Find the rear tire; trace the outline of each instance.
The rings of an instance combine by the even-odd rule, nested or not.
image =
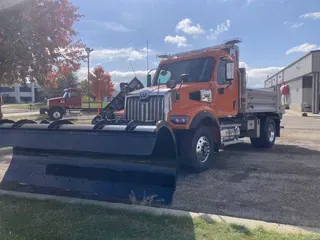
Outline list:
[[[276,137],[276,127],[275,122],[274,120],[270,118],[265,118],[267,119],[261,119],[261,124],[260,137],[258,138],[251,138],[251,143],[254,148],[270,148],[274,145]]]
[[[214,160],[215,145],[213,137],[213,132],[211,128],[206,126],[201,126],[193,131],[187,136],[183,138],[182,149],[183,147],[183,161],[186,162],[192,172],[200,173],[208,169],[212,164]]]
[[[59,120],[63,118],[64,113],[62,109],[60,108],[54,108],[49,111],[49,116],[51,120]]]

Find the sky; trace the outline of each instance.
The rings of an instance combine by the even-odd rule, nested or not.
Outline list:
[[[137,77],[144,83],[146,82],[147,62],[147,41],[149,46],[148,69],[155,68],[159,62],[156,54],[174,53],[221,44],[223,41],[239,37],[242,41],[239,45],[241,66],[246,67],[249,78],[248,87],[262,87],[267,75],[273,75],[289,64],[310,51],[320,47],[320,0],[107,0],[71,0],[73,4],[79,8],[79,12],[85,16],[74,26],[78,33],[77,37],[89,47],[94,49],[90,57],[90,66],[102,65],[112,76],[112,81],[117,85],[121,82],[128,82],[134,77],[133,68]],[[87,69],[87,63],[83,63],[78,73],[79,80],[86,79]]]

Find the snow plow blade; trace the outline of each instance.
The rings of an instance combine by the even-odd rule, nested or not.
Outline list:
[[[73,125],[69,120],[61,120],[50,123],[45,121],[39,124],[31,120],[23,120],[16,122],[9,120],[0,120],[0,146],[13,146],[13,156],[9,167],[1,183],[1,189],[15,191],[74,197],[105,201],[128,202],[143,201],[155,204],[171,204],[175,189],[177,175],[176,144],[173,132],[169,125],[164,120],[157,123],[145,123],[134,121],[116,121],[104,120],[94,125],[89,124]]]

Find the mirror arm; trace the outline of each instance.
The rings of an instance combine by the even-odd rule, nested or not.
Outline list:
[[[227,89],[231,86],[232,82],[231,80],[227,86],[226,85],[226,89]]]

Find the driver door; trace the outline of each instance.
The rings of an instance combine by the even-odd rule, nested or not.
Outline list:
[[[70,109],[76,109],[81,108],[82,102],[81,95],[79,91],[70,91],[68,97],[68,105]]]
[[[218,117],[222,117],[233,116],[237,114],[238,112],[238,91],[237,82],[235,78],[237,78],[237,74],[234,74],[234,79],[231,81],[227,81],[227,65],[228,61],[223,59],[221,59],[218,65],[218,69],[216,79],[217,79],[216,90],[213,96],[215,96],[215,107],[217,110]]]

